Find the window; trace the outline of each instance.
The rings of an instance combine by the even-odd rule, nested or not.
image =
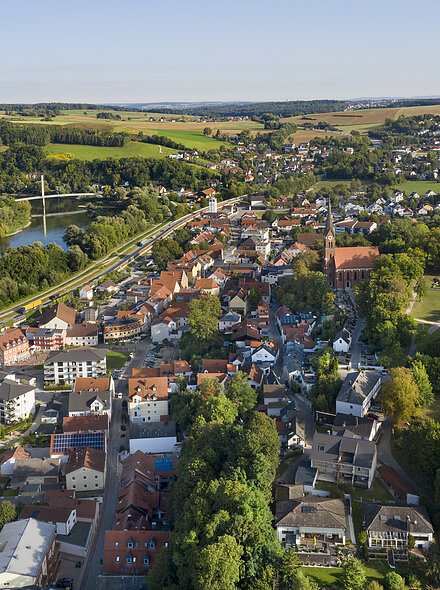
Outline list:
[[[95,483],[95,488],[98,488],[99,486],[99,484],[97,483]]]
[[[72,485],[72,489],[76,489],[76,485]]]
[[[126,559],[126,563],[127,565],[131,565],[132,564],[132,560],[131,556],[128,556],[127,554]]]
[[[143,560],[143,564],[145,565],[149,565],[150,564],[150,560],[149,556],[144,556]]]
[[[133,543],[130,539],[127,543],[127,547],[129,548],[133,548]]]
[[[118,556],[116,556],[116,562],[119,562],[120,561],[120,557]]]
[[[150,549],[155,549],[156,545],[154,540],[150,541]]]
[[[75,480],[77,478],[74,476],[72,476],[72,480]]]
[[[98,475],[95,475],[94,478],[97,479],[98,479]]]
[[[83,477],[83,480],[86,480],[87,478],[87,477],[85,474]]]
[[[323,451],[325,450],[323,445],[318,445],[318,451]]]

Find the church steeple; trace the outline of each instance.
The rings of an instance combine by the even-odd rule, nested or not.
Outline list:
[[[328,201],[328,210],[326,222],[325,233],[324,235],[327,236],[330,231],[334,238],[334,230],[332,218],[331,205],[331,201],[329,196]]]
[[[325,230],[324,235],[324,265],[326,269],[330,261],[334,257],[335,251],[335,235],[332,218],[331,205],[330,198],[328,198],[328,210]]]

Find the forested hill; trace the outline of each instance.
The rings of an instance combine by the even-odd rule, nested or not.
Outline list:
[[[345,101],[333,100],[313,100],[311,101],[294,101],[272,102],[265,102],[249,104],[234,104],[203,106],[198,107],[194,106],[178,111],[170,109],[167,110],[162,108],[157,112],[168,112],[176,114],[184,114],[210,116],[259,116],[265,113],[270,113],[282,117],[295,116],[305,114],[341,111],[348,107],[349,103]],[[156,109],[149,109],[154,113]]]

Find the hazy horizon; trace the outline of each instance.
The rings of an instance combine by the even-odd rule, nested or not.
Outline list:
[[[196,102],[249,102],[324,99],[355,99],[359,97],[404,97],[440,95],[440,84],[434,77],[438,66],[440,50],[436,45],[427,47],[414,35],[423,31],[423,39],[435,38],[437,18],[440,8],[434,0],[420,0],[416,7],[408,0],[372,0],[367,4],[338,0],[337,7],[321,0],[310,0],[307,4],[294,0],[276,0],[269,5],[260,0],[236,2],[226,0],[220,5],[208,5],[200,0],[190,0],[184,4],[171,0],[165,5],[139,0],[128,0],[122,5],[114,0],[87,2],[80,0],[73,5],[47,0],[43,4],[24,0],[2,5],[2,21],[11,24],[3,32],[4,46],[9,50],[0,57],[1,103],[58,102],[127,103]]]

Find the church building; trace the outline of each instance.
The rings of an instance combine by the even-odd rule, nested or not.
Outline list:
[[[358,285],[363,280],[368,278],[373,267],[375,259],[380,255],[377,247],[342,247],[336,248],[335,243],[335,233],[333,225],[330,200],[329,198],[328,212],[326,226],[324,236],[324,273],[333,288],[338,289],[352,288]]]

